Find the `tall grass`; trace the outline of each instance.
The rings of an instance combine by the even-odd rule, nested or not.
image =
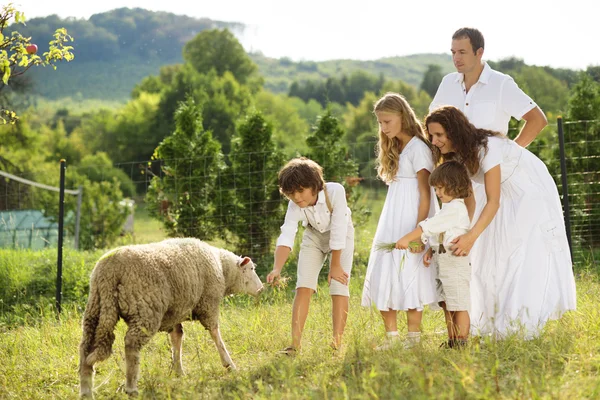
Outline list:
[[[276,351],[288,344],[292,293],[291,287],[280,289],[269,288],[258,300],[243,296],[224,299],[221,313],[221,328],[224,339],[239,370],[229,373],[221,366],[218,354],[208,334],[198,322],[185,322],[184,358],[185,377],[176,377],[170,370],[170,345],[166,334],[158,333],[142,351],[140,390],[142,398],[174,399],[219,398],[236,399],[365,398],[598,398],[600,394],[600,316],[598,311],[600,286],[597,276],[582,271],[578,279],[578,310],[548,324],[539,338],[527,341],[512,336],[502,341],[476,340],[466,350],[445,350],[438,347],[445,337],[442,313],[425,310],[422,345],[409,351],[399,347],[387,352],[377,352],[372,348],[383,340],[383,325],[377,313],[370,309],[359,307],[362,276],[356,276],[351,283],[351,305],[344,350],[335,354],[327,347],[331,337],[330,300],[325,284],[314,296],[300,354],[294,358],[276,355]],[[77,370],[81,312],[77,306],[66,307],[58,321],[54,313],[39,308],[37,318],[19,326],[0,328],[0,398],[39,399],[45,398],[68,399],[77,397]],[[124,354],[123,341],[126,325],[122,321],[118,325],[113,357],[98,364],[95,385],[98,398],[127,398],[117,390],[124,381]]]
[[[258,299],[242,296],[224,298],[221,310],[221,332],[238,370],[229,373],[224,369],[209,335],[198,322],[184,322],[185,338],[183,346],[184,377],[175,377],[170,368],[170,346],[167,334],[158,333],[143,350],[141,362],[140,397],[151,399],[347,399],[396,398],[419,399],[542,399],[600,398],[600,278],[594,260],[577,268],[578,309],[547,325],[539,338],[527,341],[514,336],[498,342],[487,338],[475,340],[465,350],[448,350],[438,348],[445,336],[443,313],[424,310],[422,345],[409,350],[399,347],[383,352],[373,350],[384,339],[383,324],[377,311],[359,306],[368,254],[377,221],[356,228],[355,266],[350,284],[351,294],[350,314],[342,351],[333,354],[329,347],[331,332],[331,302],[325,282],[313,298],[300,353],[295,359],[275,353],[289,344],[293,279],[286,288],[268,288]],[[78,345],[81,338],[80,325],[91,269],[103,251],[89,252],[65,251],[63,312],[57,320],[53,305],[56,251],[0,250],[0,399],[76,399],[78,392]],[[95,391],[97,398],[127,398],[119,389],[125,378],[124,347],[125,322],[119,322],[112,357],[96,366]],[[140,221],[153,236],[157,229],[140,214]],[[293,276],[293,258],[285,273]],[[399,326],[406,326],[405,314],[400,314]],[[137,236],[136,243],[154,240]]]

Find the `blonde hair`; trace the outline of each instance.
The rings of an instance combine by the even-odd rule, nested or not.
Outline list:
[[[430,143],[419,120],[417,118],[413,110],[406,100],[401,94],[397,93],[388,92],[374,104],[374,113],[380,112],[391,113],[401,116],[401,125],[402,131],[410,136],[416,136],[426,144],[431,149]],[[390,140],[379,128],[379,138],[376,150],[378,176],[387,183],[392,182],[398,170],[400,153],[400,143],[399,139],[395,137]]]

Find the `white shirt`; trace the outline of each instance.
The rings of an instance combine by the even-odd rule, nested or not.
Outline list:
[[[434,216],[419,223],[419,225],[423,230],[421,237],[422,242],[425,244],[429,242],[430,246],[436,246],[440,244],[439,237],[441,233],[444,233],[443,244],[447,250],[452,246],[452,242],[455,238],[468,232],[470,225],[470,221],[467,209],[463,199],[454,199],[447,203],[442,203],[442,207]]]
[[[464,81],[464,74],[456,72],[445,75],[429,108],[429,112],[446,105],[454,106],[462,111],[473,125],[481,129],[486,129],[502,133],[506,135],[508,131],[508,126],[511,116],[518,120],[537,105],[531,98],[520,89],[512,77],[492,69],[488,64],[484,62],[484,67],[478,81],[470,89],[467,93]]]
[[[351,212],[347,205],[345,189],[341,184],[333,182],[326,182],[327,194],[333,210],[331,214],[327,206],[324,190],[319,192],[316,204],[305,208],[301,208],[292,201],[289,201],[284,223],[281,227],[281,233],[277,240],[276,245],[293,248],[295,238],[298,228],[298,221],[305,227],[309,224],[315,229],[322,233],[330,231],[330,249],[335,250],[340,250],[345,248],[348,229],[351,224]]]

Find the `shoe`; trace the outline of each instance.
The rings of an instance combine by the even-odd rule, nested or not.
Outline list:
[[[277,354],[282,355],[293,357],[297,355],[298,351],[295,347],[291,346],[289,346],[279,351],[278,350]]]
[[[452,349],[456,348],[459,349],[467,347],[468,343],[468,339],[449,339],[449,340],[442,343],[439,347],[439,348],[446,349]]]
[[[402,343],[402,342],[399,337],[400,336],[396,336],[392,338],[386,338],[384,342],[380,345],[376,347],[375,348],[376,351],[386,351],[391,349],[394,348]]]

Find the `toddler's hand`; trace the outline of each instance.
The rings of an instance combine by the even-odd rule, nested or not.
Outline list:
[[[409,246],[409,241],[403,238],[400,238],[396,243],[395,248],[401,250],[403,249],[407,249]]]
[[[413,253],[420,253],[424,251],[425,247],[421,240],[416,240],[418,241],[413,241],[409,242],[408,247],[410,252]]]
[[[433,255],[432,253],[432,249],[430,247],[427,252],[425,254],[423,258],[424,265],[427,267],[429,267],[431,263]]]

